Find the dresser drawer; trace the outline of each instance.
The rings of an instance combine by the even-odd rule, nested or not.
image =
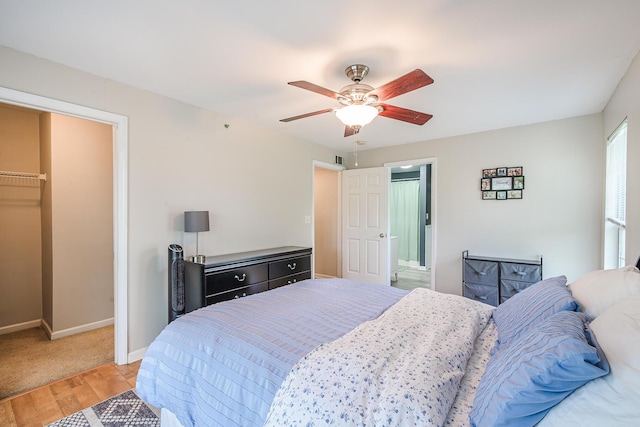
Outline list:
[[[269,262],[269,279],[273,279],[291,275],[310,270],[311,260],[309,256],[305,256],[296,258],[279,261]]]
[[[224,301],[241,298],[250,295],[266,291],[268,290],[268,282],[264,282],[252,285],[230,291],[217,294],[206,297],[206,305],[208,305]]]
[[[498,280],[498,262],[480,260],[466,259],[464,266],[464,279],[466,283],[470,283],[488,285],[493,285],[497,290]]]
[[[481,285],[477,284],[464,283],[464,297],[472,299],[494,306],[498,306],[498,287],[496,286]]]
[[[291,284],[307,279],[311,279],[311,272],[309,271],[298,274],[280,278],[271,280],[269,280],[269,289],[274,289],[282,286]]]
[[[533,265],[516,263],[502,262],[500,265],[500,277],[501,279],[535,283],[541,280],[541,265]]]
[[[206,296],[223,292],[243,287],[268,280],[268,267],[266,263],[265,264],[253,265],[206,275]]]

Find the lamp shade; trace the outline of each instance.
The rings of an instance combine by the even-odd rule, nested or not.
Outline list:
[[[184,214],[184,226],[185,232],[196,232],[209,231],[209,211],[185,211]]]

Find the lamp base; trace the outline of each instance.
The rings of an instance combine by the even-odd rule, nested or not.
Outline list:
[[[189,257],[189,261],[200,264],[205,264],[206,258],[206,256],[204,255],[195,255]]]

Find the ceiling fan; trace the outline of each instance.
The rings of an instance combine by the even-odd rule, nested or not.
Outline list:
[[[418,125],[422,125],[432,118],[432,115],[415,111],[381,102],[433,83],[435,81],[421,70],[417,69],[376,89],[361,82],[370,70],[368,66],[360,64],[355,64],[346,68],[345,73],[354,83],[346,86],[336,92],[306,81],[299,81],[289,82],[290,85],[315,92],[337,100],[342,106],[325,109],[279,120],[283,123],[325,113],[332,112],[345,124],[345,137],[357,134],[363,126],[370,123],[377,115]]]

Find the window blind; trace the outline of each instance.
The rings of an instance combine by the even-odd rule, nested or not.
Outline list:
[[[606,184],[606,206],[605,213],[607,220],[623,228],[626,226],[626,185],[627,145],[627,125],[625,121],[612,135],[608,140],[607,149]]]

